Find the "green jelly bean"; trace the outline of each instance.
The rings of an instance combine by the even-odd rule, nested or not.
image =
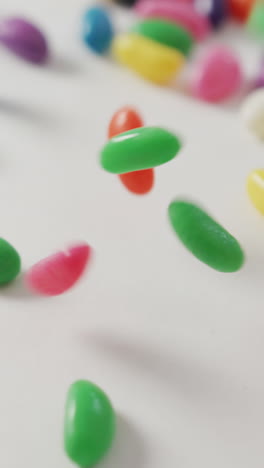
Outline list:
[[[264,3],[258,2],[256,2],[251,11],[251,13],[248,19],[247,24],[248,28],[254,33],[260,35],[264,35]]]
[[[21,260],[19,255],[12,245],[11,245],[6,241],[0,237],[0,285],[4,285],[14,280],[19,273],[21,268]]]
[[[151,168],[166,163],[175,157],[181,147],[181,143],[177,137],[168,131],[158,127],[141,127],[126,132],[113,137],[104,147],[101,153],[101,164],[103,168],[109,172],[118,174]]]
[[[185,55],[189,54],[193,46],[194,41],[191,35],[183,28],[175,23],[165,20],[153,18],[154,19],[147,19],[137,23],[132,27],[131,31],[139,34],[170,47],[174,48],[181,52]]]
[[[168,212],[171,225],[181,241],[197,258],[209,266],[221,272],[233,272],[239,270],[243,264],[244,260],[244,254],[237,240],[199,207],[189,202],[178,200],[180,201],[174,201],[169,205]]]
[[[109,449],[112,443],[115,432],[115,414],[110,401],[104,392],[94,384],[88,381],[80,380],[72,384],[68,392],[67,396],[65,412],[64,433],[64,444],[65,450],[70,459],[83,468],[88,468],[96,464],[102,459]]]

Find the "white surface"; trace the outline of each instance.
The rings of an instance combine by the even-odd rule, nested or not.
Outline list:
[[[56,61],[50,68],[30,67],[1,50],[0,133],[0,167],[1,235],[14,244],[22,255],[24,268],[46,255],[74,240],[85,239],[96,249],[94,262],[83,282],[68,294],[54,299],[31,298],[17,283],[1,292],[0,321],[0,366],[1,370],[0,429],[0,466],[7,468],[68,468],[72,466],[62,450],[63,406],[68,385],[75,379],[87,378],[102,386],[111,398],[119,415],[116,444],[100,468],[263,468],[264,400],[263,333],[264,222],[249,202],[245,193],[245,178],[250,170],[263,166],[263,147],[242,128],[235,106],[214,107],[194,101],[171,89],[160,89],[143,82],[109,60],[95,57],[81,45],[77,35],[79,15],[86,3],[78,0],[9,0],[4,13],[22,13],[39,22],[48,33]],[[181,154],[172,162],[156,170],[155,190],[148,197],[135,197],[126,192],[116,177],[104,172],[98,164],[98,152],[105,140],[108,121],[115,109],[126,104],[132,104],[141,111],[147,124],[168,127],[185,138],[185,146]],[[197,261],[179,244],[168,225],[166,209],[173,197],[183,195],[196,200],[238,238],[245,249],[247,261],[242,271],[233,275],[217,273]],[[235,48],[241,52],[247,68],[255,62],[260,51],[245,37],[228,32],[223,35],[226,42],[232,39]],[[125,14],[117,18],[124,27]]]

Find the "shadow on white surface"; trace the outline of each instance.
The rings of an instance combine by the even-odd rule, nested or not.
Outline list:
[[[80,63],[72,60],[67,57],[59,56],[51,59],[46,70],[48,71],[50,70],[55,72],[56,73],[71,75],[75,75],[80,73],[82,70]]]
[[[143,468],[146,464],[146,453],[143,442],[136,428],[121,414],[117,414],[117,430],[115,439],[113,445],[105,459],[100,464],[100,468],[114,468],[118,467],[129,468]]]
[[[54,116],[42,110],[34,109],[34,108],[19,102],[15,101],[7,100],[0,97],[0,114],[5,116],[9,116],[16,119],[28,121],[30,124],[39,125],[52,126],[54,123]]]
[[[241,411],[241,406],[248,404],[243,395],[241,402],[241,389],[239,383],[230,377],[229,373],[222,369],[218,369],[214,366],[210,366],[210,362],[202,364],[197,356],[186,357],[180,351],[178,355],[175,344],[175,353],[168,353],[159,348],[151,348],[137,340],[136,342],[132,342],[127,339],[112,336],[100,332],[89,337],[89,344],[95,347],[97,351],[102,352],[111,360],[111,366],[115,360],[117,366],[124,365],[127,370],[128,366],[131,372],[140,370],[146,378],[150,378],[161,383],[165,390],[171,392],[176,396],[181,398],[191,406],[193,410],[200,412],[204,415],[207,414],[209,419],[220,420],[225,417],[234,421],[238,418]]]
[[[40,296],[35,295],[34,293],[27,288],[24,282],[24,277],[23,272],[16,280],[7,285],[0,288],[0,296],[9,299],[13,299],[18,301],[29,300],[35,299]]]

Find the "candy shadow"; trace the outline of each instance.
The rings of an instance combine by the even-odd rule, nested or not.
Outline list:
[[[0,113],[2,113],[13,118],[22,119],[27,121],[31,124],[43,124],[51,126],[54,122],[54,118],[49,114],[34,108],[27,106],[22,103],[15,102],[13,101],[7,100],[0,98]]]
[[[50,60],[47,65],[47,70],[57,73],[63,74],[74,75],[79,74],[82,70],[80,64],[71,60],[70,60],[66,57],[58,56],[60,57],[55,57],[51,59]]]
[[[133,468],[143,468],[146,464],[146,448],[140,435],[134,425],[125,417],[121,414],[118,413],[116,423],[116,436],[112,447],[106,457],[100,464],[100,468],[114,468],[118,467]]]
[[[10,299],[13,299],[19,301],[36,299],[38,296],[36,295],[27,288],[24,281],[24,277],[23,272],[22,274],[18,276],[15,280],[7,285],[0,287],[0,296]]]
[[[200,412],[207,413],[210,418],[216,419],[220,418],[224,415],[229,418],[232,414],[235,422],[237,416],[241,411],[241,406],[245,407],[246,402],[242,401],[237,397],[238,389],[236,382],[230,376],[219,371],[205,363],[204,365],[195,358],[191,359],[181,354],[172,354],[163,353],[161,349],[156,349],[150,348],[145,344],[138,342],[138,340],[132,342],[121,337],[100,333],[86,337],[90,349],[94,345],[97,354],[102,353],[111,362],[111,366],[115,365],[119,367],[123,365],[133,373],[133,368],[137,374],[141,372],[144,377],[153,380],[153,386],[157,379],[168,391],[174,395],[176,394],[189,402],[196,411]]]

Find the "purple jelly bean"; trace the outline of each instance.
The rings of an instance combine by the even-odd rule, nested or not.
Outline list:
[[[48,47],[47,42],[43,34],[36,26],[24,19],[15,17],[2,19],[0,22],[0,42],[12,52],[23,59],[36,64],[43,64],[48,59]]]
[[[257,77],[253,80],[252,87],[252,89],[256,89],[264,87],[264,58],[261,62],[261,63]]]
[[[194,0],[194,4],[197,11],[205,16],[207,16],[209,20],[213,27],[217,28],[219,26],[224,22],[228,15],[227,0]]]

